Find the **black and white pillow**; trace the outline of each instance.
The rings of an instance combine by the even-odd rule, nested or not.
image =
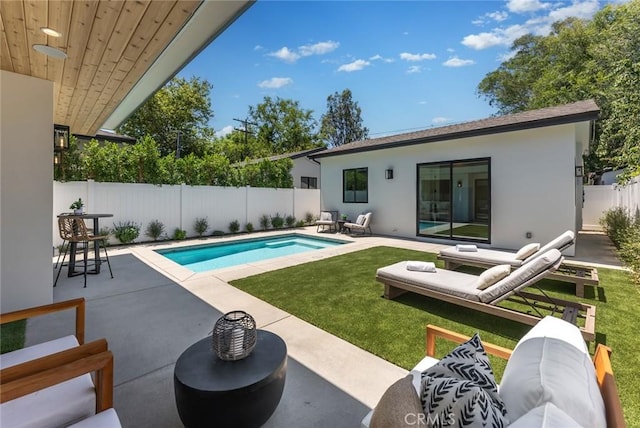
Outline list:
[[[432,417],[431,426],[435,427],[451,425],[451,418],[455,419],[453,425],[463,427],[500,427],[508,425],[508,420],[504,403],[498,394],[497,386],[494,375],[487,356],[481,343],[479,336],[475,334],[470,340],[458,346],[435,365],[422,372],[421,393],[421,400],[427,418]]]

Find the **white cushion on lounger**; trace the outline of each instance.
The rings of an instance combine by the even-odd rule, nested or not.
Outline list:
[[[481,291],[478,297],[483,303],[496,303],[508,297],[510,293],[528,281],[549,269],[562,259],[561,253],[557,249],[552,249],[528,263],[518,268],[509,275],[495,284],[486,289]]]
[[[115,409],[110,408],[95,415],[81,421],[68,427],[69,428],[121,428],[121,425]]]
[[[575,243],[575,234],[570,230],[568,230],[539,249],[538,253],[541,254],[549,250],[550,249],[555,248],[561,250],[561,251],[567,247]]]
[[[464,298],[470,300],[478,301],[478,295],[481,291],[476,288],[477,276],[460,272],[441,269],[436,268],[436,272],[425,274],[424,272],[408,271],[406,268],[406,261],[403,261],[377,270],[377,275],[384,278],[394,279],[420,287]]]
[[[511,266],[507,264],[502,265],[498,265],[490,268],[481,273],[478,279],[476,285],[476,289],[483,290],[494,284],[509,275],[511,271]]]
[[[538,243],[531,243],[524,246],[517,251],[515,257],[518,260],[524,260],[535,253],[540,249],[540,244]]]
[[[509,264],[518,268],[523,262],[515,258],[515,253],[503,251],[480,248],[474,252],[466,251],[458,251],[455,246],[440,251],[440,254],[448,258],[468,260],[484,263],[491,265],[502,264]]]
[[[0,427],[28,428],[65,426],[95,414],[95,389],[90,375],[87,374],[4,403],[0,405]],[[55,340],[31,346],[4,354],[0,357],[0,366],[4,368],[8,367],[78,346],[76,336],[67,336]]]

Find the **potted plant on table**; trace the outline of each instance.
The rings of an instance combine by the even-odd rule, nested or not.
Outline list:
[[[74,214],[78,215],[82,215],[83,213],[84,207],[84,203],[83,203],[81,198],[78,199],[71,204],[69,208],[74,210]]]

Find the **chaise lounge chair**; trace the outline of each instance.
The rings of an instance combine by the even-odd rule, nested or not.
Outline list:
[[[508,264],[514,267],[522,266],[549,250],[554,248],[561,251],[575,244],[575,234],[571,231],[566,231],[545,245],[539,248],[539,244],[527,244],[516,253],[512,252],[480,248],[473,246],[453,246],[440,251],[438,258],[444,261],[446,269],[454,269],[462,265],[481,267],[489,267],[502,264]],[[600,284],[596,267],[585,266],[565,260],[557,270],[549,275],[550,279],[568,282],[575,284],[575,296],[584,298],[584,286],[588,285],[596,287]],[[463,251],[469,248],[473,251]]]
[[[415,271],[406,269],[409,262],[403,261],[377,270],[376,280],[384,284],[384,298],[392,299],[408,291],[530,325],[535,325],[544,315],[541,310],[548,311],[552,314],[561,313],[562,318],[576,325],[578,318],[584,318],[584,326],[580,328],[585,340],[592,341],[595,337],[595,306],[552,298],[541,291],[542,295],[526,292],[522,290],[554,272],[564,260],[559,250],[551,249],[533,260],[509,273],[509,265],[499,265],[489,269],[479,276],[437,268],[432,272]],[[525,304],[530,307],[525,312],[498,305],[507,299]],[[497,275],[501,270],[503,275]]]
[[[338,211],[321,211],[319,219],[315,223],[317,226],[317,232],[319,232],[321,227],[323,231],[327,225],[329,228],[329,232],[333,231],[331,230],[337,231]]]
[[[359,215],[354,224],[349,222],[344,224],[343,227],[349,230],[351,234],[355,230],[362,231],[363,236],[365,234],[367,229],[372,236],[372,231],[370,225],[372,213],[368,212],[369,213]]]

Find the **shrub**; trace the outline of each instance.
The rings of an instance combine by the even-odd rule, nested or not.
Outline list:
[[[114,224],[113,234],[121,243],[125,244],[133,242],[139,235],[140,230],[140,226],[133,222],[129,221],[125,222],[119,222],[118,225]]]
[[[606,233],[618,249],[620,257],[623,261],[632,271],[632,276],[635,282],[640,285],[640,215],[637,211],[633,216],[627,209],[620,207],[609,209],[600,220],[600,223]]]
[[[223,231],[219,230],[215,230],[212,232],[212,236],[222,236],[226,233]]]
[[[163,234],[165,230],[165,226],[161,221],[157,220],[152,220],[147,226],[145,231],[145,235],[151,238],[155,241]]]
[[[292,227],[294,226],[296,222],[296,218],[295,217],[291,215],[287,215],[285,218],[285,223],[287,226],[288,227]]]
[[[314,222],[315,217],[314,216],[311,212],[307,212],[305,215],[305,220],[304,220],[306,224],[310,224]]]
[[[272,226],[276,229],[282,228],[284,224],[284,219],[278,214],[280,213],[276,213],[275,216],[271,217],[271,222]]]
[[[620,248],[623,239],[627,232],[633,225],[633,224],[638,222],[638,219],[634,219],[625,208],[618,207],[607,210],[599,222],[605,232],[609,237],[617,248]]]
[[[207,217],[203,217],[205,218],[196,218],[195,222],[194,223],[194,229],[195,231],[198,235],[200,238],[206,232],[209,226],[208,222]]]
[[[270,217],[268,215],[264,214],[260,217],[259,221],[262,229],[262,230],[266,230],[270,227],[271,223]]]
[[[304,227],[306,224],[304,220],[300,220],[296,222],[295,226],[298,227]]]
[[[240,227],[239,221],[235,220],[231,222],[230,221],[229,228],[230,232],[232,233],[236,233],[239,231]]]
[[[254,231],[254,227],[252,223],[250,222],[248,222],[245,226],[245,228],[246,232],[251,233]]]
[[[173,234],[172,238],[175,240],[182,240],[186,239],[187,233],[185,230],[181,230],[180,228],[176,228],[173,233]]]

